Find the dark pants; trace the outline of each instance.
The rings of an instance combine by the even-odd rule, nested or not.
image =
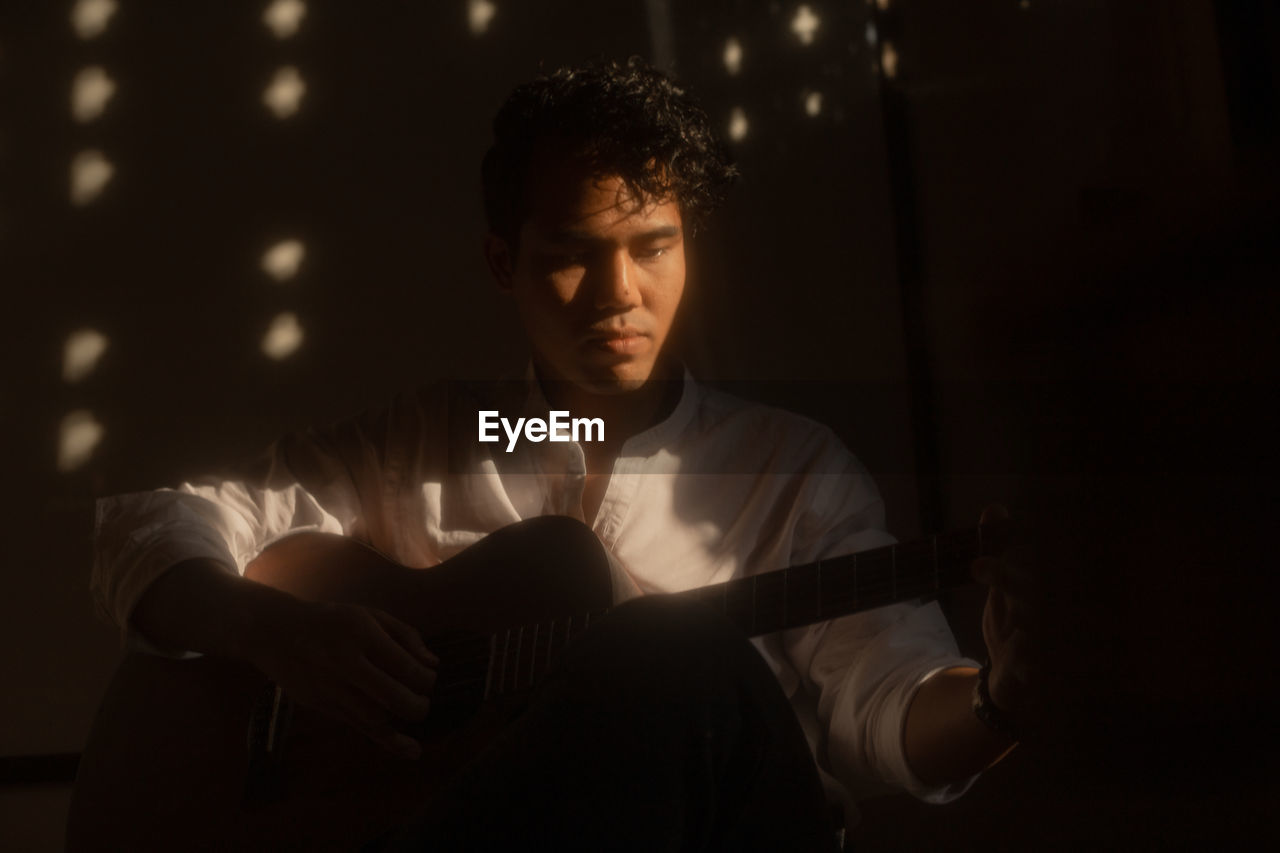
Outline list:
[[[457,778],[447,795],[389,845],[390,850],[835,851],[835,837],[817,773],[800,727],[776,680],[759,654],[725,618],[701,606],[647,596],[617,607],[566,653],[521,716]]]

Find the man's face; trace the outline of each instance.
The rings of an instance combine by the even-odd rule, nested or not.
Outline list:
[[[594,394],[611,394],[637,389],[649,379],[669,333],[685,284],[685,262],[682,220],[676,201],[636,203],[619,177],[592,178],[570,164],[548,164],[544,159],[532,173],[527,195],[529,213],[521,227],[517,255],[495,258],[506,251],[505,243],[491,236],[488,246],[489,260],[501,283],[512,292],[543,379],[566,381]]]

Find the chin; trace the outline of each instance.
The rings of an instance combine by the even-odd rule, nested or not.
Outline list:
[[[642,368],[638,366],[631,370],[616,370],[605,376],[587,374],[580,385],[585,389],[592,393],[600,395],[610,395],[623,394],[638,390],[648,382],[652,372],[652,365],[647,365]]]

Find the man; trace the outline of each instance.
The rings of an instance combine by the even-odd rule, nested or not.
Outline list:
[[[413,760],[419,745],[392,724],[428,715],[437,659],[413,628],[385,613],[355,606],[307,603],[239,576],[247,563],[269,543],[293,531],[318,530],[357,536],[406,566],[428,568],[505,525],[537,515],[567,515],[587,522],[610,554],[622,598],[631,593],[673,592],[889,543],[880,498],[868,474],[828,430],[802,418],[710,391],[693,382],[671,355],[666,341],[685,286],[685,246],[698,222],[718,201],[734,174],[701,109],[668,77],[635,60],[559,71],[516,89],[498,114],[484,166],[488,267],[518,309],[533,354],[530,380],[518,396],[498,390],[429,389],[370,416],[280,441],[251,476],[105,500],[99,510],[95,588],[104,607],[136,642],[167,653],[195,652],[247,660],[300,701],[343,719],[389,750]],[[838,802],[888,784],[939,802],[954,796],[1015,742],[998,716],[1018,703],[1005,646],[1016,635],[994,594],[983,624],[993,660],[989,679],[959,657],[938,607],[903,604],[761,638],[757,655],[708,617],[641,601],[616,608],[500,743],[477,761],[409,834],[421,839],[556,840],[558,831],[585,847],[710,846],[767,849],[830,845],[811,748],[828,797]],[[602,441],[484,441],[476,414],[492,411],[510,423],[552,411],[604,424]],[[505,785],[533,796],[508,822],[486,800]],[[653,706],[646,700],[674,684],[681,686]]]

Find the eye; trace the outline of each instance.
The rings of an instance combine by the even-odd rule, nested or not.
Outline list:
[[[668,249],[664,247],[649,247],[638,250],[634,253],[634,257],[640,260],[656,260],[664,256]]]

